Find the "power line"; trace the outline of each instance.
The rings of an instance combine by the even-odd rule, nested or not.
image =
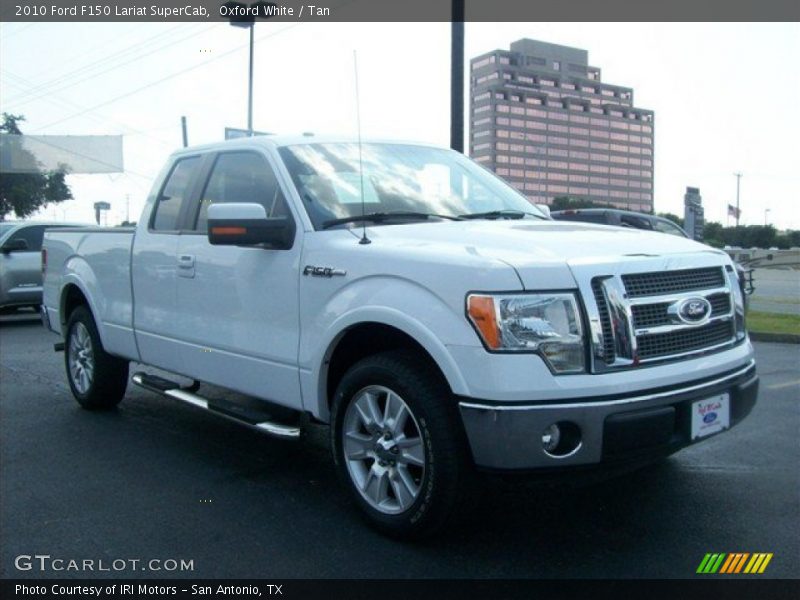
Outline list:
[[[36,94],[33,98],[27,97],[11,99],[10,102],[19,102],[23,100],[27,102],[33,101],[52,93],[64,90],[84,82],[95,78],[126,65],[146,57],[204,33],[217,26],[213,25],[209,27],[178,39],[174,40],[167,44],[154,48],[148,52],[135,55],[124,61],[114,63],[100,71],[88,74],[84,77],[56,87],[52,89],[42,91],[49,83],[40,85],[33,91],[28,94]]]
[[[6,41],[12,37],[37,25],[37,23],[27,23],[20,27],[13,30],[11,33],[3,35],[4,41]]]
[[[165,146],[172,148],[176,145],[172,142],[169,142],[157,136],[153,136],[147,131],[134,128],[127,124],[109,117],[97,114],[89,114],[88,117],[97,121],[105,121],[116,125],[127,130],[126,134],[131,135],[140,135],[151,139]],[[52,94],[39,99],[61,107],[65,104],[69,104],[78,109],[85,108],[65,98]],[[0,69],[0,72],[10,79],[9,84],[19,86],[28,85],[25,79],[7,70]],[[149,131],[158,131],[175,128],[170,126]]]
[[[245,44],[236,47],[215,57],[203,62],[175,72],[167,76],[144,85],[112,98],[76,113],[47,124],[36,129],[37,131],[60,124],[89,112],[108,105],[150,88],[194,70],[226,57],[249,46],[249,44]],[[297,23],[284,28],[276,32],[257,38],[256,41],[261,41],[281,34],[300,25],[302,23]]]
[[[96,67],[108,62],[124,56],[144,47],[150,46],[156,40],[182,27],[178,25],[167,30],[146,38],[135,44],[129,45],[109,54],[103,54],[101,59],[93,60],[65,73],[62,73],[51,79],[35,85],[35,89],[30,93],[35,93],[48,86],[58,84],[75,76],[91,70]]]

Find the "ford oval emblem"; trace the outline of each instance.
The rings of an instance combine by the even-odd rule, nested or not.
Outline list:
[[[690,324],[698,324],[703,322],[710,317],[712,308],[708,300],[702,297],[691,297],[682,301],[678,307],[677,313],[681,321]]]
[[[717,416],[717,412],[710,412],[703,416],[703,419],[704,423],[709,424],[716,420]]]

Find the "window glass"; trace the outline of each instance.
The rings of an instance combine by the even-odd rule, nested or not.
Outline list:
[[[207,216],[208,206],[213,203],[257,203],[264,206],[267,217],[288,216],[288,212],[285,200],[274,173],[262,155],[252,152],[231,152],[222,154],[217,158],[203,193],[194,230],[203,231],[207,230]],[[348,189],[354,185],[348,181],[341,184]]]
[[[41,251],[43,237],[46,226],[31,226],[22,228],[15,232],[8,240],[11,241],[22,239],[27,243],[27,251]]]
[[[178,160],[174,166],[157,200],[152,228],[158,231],[176,231],[181,207],[188,195],[200,162],[200,157],[192,157]]]
[[[498,210],[519,210],[537,215],[538,211],[521,195],[504,183],[456,152],[435,148],[402,144],[363,144],[362,148],[350,143],[300,144],[283,148],[279,150],[314,226],[318,229],[324,228],[327,221],[372,212],[418,212],[451,215]],[[497,164],[520,165],[524,163],[523,157],[511,157],[505,154],[497,154]],[[524,145],[497,143],[499,151],[524,152]],[[525,177],[524,169],[508,168],[508,177]],[[363,177],[363,209],[361,203],[361,183]],[[503,167],[497,169],[497,173],[507,173]]]
[[[653,223],[655,230],[665,233],[675,235],[681,237],[686,237],[683,231],[675,224],[668,221],[664,221],[658,220]]]

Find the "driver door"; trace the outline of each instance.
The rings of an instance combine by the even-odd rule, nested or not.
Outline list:
[[[177,301],[181,309],[177,317],[183,341],[181,351],[185,374],[198,380],[219,385],[294,408],[301,408],[297,361],[299,337],[298,284],[301,243],[298,230],[293,245],[288,251],[259,247],[211,246],[207,236],[207,209],[211,203],[259,203],[264,206],[268,217],[287,216],[295,220],[267,155],[256,149],[223,151],[215,156],[189,227],[180,238],[178,249]]]

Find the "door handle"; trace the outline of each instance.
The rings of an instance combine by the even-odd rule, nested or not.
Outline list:
[[[190,269],[194,267],[195,263],[195,257],[192,255],[179,255],[178,258],[178,267],[185,269]]]

